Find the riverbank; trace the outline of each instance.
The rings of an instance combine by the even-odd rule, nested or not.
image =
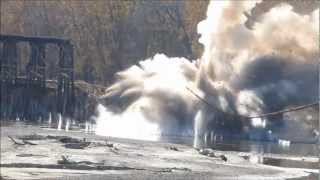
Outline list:
[[[215,150],[208,153],[201,153],[189,146],[178,144],[121,139],[115,138],[108,138],[91,134],[86,134],[80,131],[68,132],[51,129],[46,129],[35,126],[24,125],[9,126],[1,127],[1,178],[6,179],[96,179],[189,179],[269,179],[278,179],[301,178],[305,179],[316,178],[318,174],[308,175],[319,172],[315,169],[299,168],[287,168],[271,166],[253,162],[250,157],[255,157],[249,153],[226,151],[221,151]],[[317,162],[319,158],[313,157],[290,157],[286,156],[285,159],[300,159],[310,162]],[[27,135],[37,134],[37,136],[27,136]],[[17,141],[15,144],[13,140]]]

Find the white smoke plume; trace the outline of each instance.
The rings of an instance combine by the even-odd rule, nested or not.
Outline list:
[[[274,3],[252,20],[248,29],[248,19],[256,14],[249,16],[247,12],[253,12],[262,1],[210,1],[207,12],[207,18],[198,24],[198,31],[201,37],[198,41],[204,45],[204,52],[200,60],[193,61],[182,58],[170,58],[163,55],[156,55],[152,58],[141,62],[137,65],[117,74],[118,81],[108,89],[105,96],[107,107],[117,113],[125,114],[139,111],[145,121],[156,124],[160,134],[191,134],[194,127],[195,133],[195,146],[201,146],[200,138],[209,132],[233,134],[252,128],[270,129],[280,126],[285,128],[282,116],[259,119],[261,118],[252,119],[250,123],[245,120],[225,116],[224,112],[232,115],[253,116],[278,110],[283,108],[318,101],[318,70],[319,4],[315,2],[315,7],[303,14],[296,11],[298,5],[286,2]],[[187,91],[185,87],[191,87],[205,100],[216,107],[216,110],[204,104]],[[112,117],[99,116],[98,125],[102,126],[112,126]],[[104,131],[104,134],[112,136],[111,132]],[[126,126],[126,121],[123,121],[122,127]],[[135,121],[134,117],[127,121]]]
[[[235,99],[235,108],[239,115],[252,116],[274,111],[293,105],[299,105],[316,101],[318,96],[317,92],[318,82],[318,70],[317,66],[319,53],[318,49],[319,15],[319,8],[316,8],[308,14],[301,15],[294,11],[294,7],[290,4],[286,3],[277,3],[262,15],[261,13],[259,19],[250,30],[246,25],[247,19],[245,14],[257,5],[260,1],[212,1],[208,8],[207,15],[207,19],[199,23],[197,31],[201,34],[200,43],[204,44],[205,50],[201,60],[200,71],[197,77],[197,82],[198,88],[205,92],[211,97],[215,89],[212,84],[218,81],[230,90]],[[266,119],[256,118],[251,120],[251,126],[258,127],[274,126]],[[202,115],[202,121],[212,121],[212,115]],[[207,123],[203,123],[203,127],[197,127],[203,134],[207,129]],[[274,117],[276,126],[283,117]],[[210,98],[206,98],[212,105],[215,102],[210,102]],[[304,90],[305,94],[298,94]]]
[[[184,58],[170,58],[162,54],[158,54],[151,58],[140,62],[139,64],[117,74],[118,81],[108,89],[104,97],[113,105],[117,102],[119,108],[115,112],[122,113],[122,117],[128,120],[123,120],[118,116],[106,111],[104,112],[99,111],[101,115],[98,118],[99,134],[114,136],[119,136],[119,132],[124,132],[120,129],[116,128],[118,132],[116,135],[113,131],[108,131],[109,128],[113,128],[117,120],[120,128],[121,126],[133,129],[136,127],[129,124],[138,122],[146,124],[145,129],[152,128],[153,124],[159,125],[159,130],[158,135],[168,135],[191,134],[193,120],[193,116],[195,109],[196,101],[191,94],[187,92],[185,88],[189,83],[194,82],[197,69],[195,64]],[[141,139],[146,139],[149,135],[149,131],[139,131],[145,135],[140,135]],[[138,136],[130,131],[125,130],[128,138]],[[107,116],[101,114],[108,114],[108,118]],[[131,116],[126,114],[135,114]]]
[[[227,80],[234,76],[238,75],[246,64],[262,56],[269,55],[279,56],[294,60],[309,61],[316,59],[318,54],[319,8],[308,15],[299,15],[293,11],[293,7],[286,3],[280,4],[272,9],[261,17],[260,21],[255,24],[252,31],[244,25],[247,19],[244,13],[250,10],[258,1],[249,1],[212,1],[209,5],[207,15],[207,19],[199,23],[198,27],[198,31],[201,35],[200,42],[205,46],[205,51],[202,58],[201,69],[210,78],[216,80]]]

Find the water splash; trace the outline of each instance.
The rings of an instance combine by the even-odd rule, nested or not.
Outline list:
[[[71,121],[68,117],[66,120],[65,131],[69,131],[70,127],[70,123]]]
[[[159,132],[158,125],[147,120],[145,118],[142,114],[138,109],[121,114],[117,115],[109,111],[100,104],[98,107],[99,112],[99,116],[97,118],[97,125],[96,134],[106,136],[110,136],[123,138],[138,139],[146,140],[155,141],[159,140]]]
[[[62,130],[62,122],[63,124],[62,120],[63,122],[62,115],[60,114],[58,114],[58,123],[57,130]]]
[[[48,124],[49,128],[51,128],[52,122],[52,115],[50,111],[48,119]]]

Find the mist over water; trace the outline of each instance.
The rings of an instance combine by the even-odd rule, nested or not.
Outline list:
[[[289,127],[290,122],[294,122],[308,118],[315,123],[319,115],[318,109],[312,109],[304,116],[298,113],[289,113],[286,117],[280,116],[268,118],[242,119],[230,118],[224,114],[248,116],[253,116],[294,106],[316,102],[318,98],[318,70],[319,5],[315,2],[315,8],[302,14],[297,13],[295,5],[284,3],[278,3],[257,17],[250,30],[246,24],[249,17],[244,16],[244,12],[251,12],[261,1],[210,1],[207,12],[207,18],[198,24],[198,31],[201,36],[199,42],[204,45],[204,52],[201,58],[197,60],[188,60],[180,57],[170,58],[163,54],[159,54],[117,74],[117,80],[107,91],[103,98],[105,102],[105,107],[98,107],[99,115],[96,119],[97,123],[97,133],[101,135],[152,140],[158,140],[164,135],[195,136],[195,147],[201,146],[201,138],[209,133],[228,135],[240,133],[246,133],[259,140],[261,135],[254,133],[258,130],[278,133],[278,136],[294,139],[298,136],[309,137],[313,126],[301,122]],[[202,102],[187,90],[187,87],[192,89],[202,98],[218,109],[213,109]],[[303,129],[305,133],[295,134],[295,129]]]
[[[158,124],[147,121],[140,110],[136,109],[137,110],[130,110],[119,115],[113,113],[109,111],[101,105],[98,106],[99,114],[100,118],[108,119],[103,121],[99,121],[98,120],[99,124],[96,129],[96,134],[101,135],[105,135],[123,138],[140,139],[146,140],[155,141],[159,140],[159,129]]]

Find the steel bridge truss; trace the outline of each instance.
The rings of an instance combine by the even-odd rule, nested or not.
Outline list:
[[[33,97],[29,97],[28,93],[36,90],[44,92],[46,91],[46,81],[48,80],[46,77],[46,46],[49,44],[53,44],[59,47],[58,67],[55,71],[56,75],[55,74],[57,84],[56,93],[56,111],[64,116],[73,116],[74,88],[74,71],[73,66],[74,62],[73,53],[73,46],[70,41],[71,40],[52,37],[36,37],[12,35],[0,35],[0,119],[8,119],[13,118],[12,111],[9,107],[12,100],[13,90],[17,87],[23,88],[23,92],[25,93],[26,103],[31,102]],[[19,58],[18,43],[23,42],[27,43],[30,49],[30,56],[25,68],[26,72],[26,76],[20,77],[18,75],[18,67],[20,63]]]

